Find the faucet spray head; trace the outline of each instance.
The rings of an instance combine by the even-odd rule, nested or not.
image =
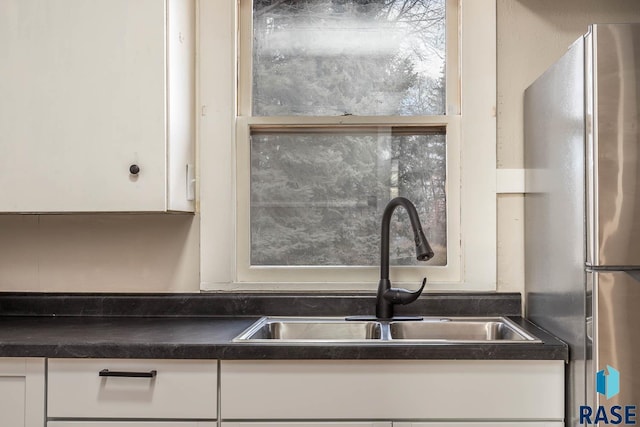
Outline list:
[[[428,242],[428,241],[422,230],[420,230],[415,234],[416,254],[417,260],[422,261],[427,261],[434,257],[434,253]]]

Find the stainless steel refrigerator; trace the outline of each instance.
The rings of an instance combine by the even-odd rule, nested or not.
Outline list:
[[[526,316],[567,342],[570,347],[570,362],[567,367],[566,426],[579,426],[580,406],[589,406],[640,405],[640,24],[599,24],[590,26],[588,33],[570,46],[567,52],[526,90],[524,98],[526,191],[525,198],[525,259]],[[602,394],[605,382],[596,382],[596,374],[610,379],[608,395],[615,394],[615,379],[608,366],[619,372],[619,392],[614,397]]]

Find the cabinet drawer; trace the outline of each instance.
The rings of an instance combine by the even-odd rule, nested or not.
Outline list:
[[[126,422],[122,421],[116,422],[105,422],[101,421],[97,422],[81,421],[51,421],[47,423],[47,427],[216,427],[216,421],[206,422],[200,422],[188,421],[184,422],[162,421],[155,421],[145,422],[141,421],[131,422]]]
[[[111,359],[48,359],[48,418],[116,418],[177,419],[217,419],[217,361]],[[130,376],[100,376],[107,369],[107,375],[132,375]],[[150,377],[135,377],[136,374],[154,375]]]
[[[476,360],[430,360],[344,361],[340,360],[294,361],[221,361],[221,416],[223,421],[235,421],[273,419],[284,420],[323,419],[383,419],[405,420],[409,419],[468,420],[488,419],[549,420],[561,421],[564,416],[564,361]],[[277,384],[277,393],[273,391]]]

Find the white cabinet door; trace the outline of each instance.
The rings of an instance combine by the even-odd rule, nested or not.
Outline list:
[[[47,423],[47,427],[216,427],[216,422],[182,422],[168,421],[164,422],[160,421],[128,422],[123,421],[113,422],[108,421],[106,422],[82,421],[51,421]]]
[[[222,427],[392,427],[392,422],[343,422],[337,421],[335,422],[222,422]]]
[[[189,58],[182,58],[185,66],[168,66],[168,46],[191,46],[193,28],[187,28],[193,19],[189,14],[167,13],[180,9],[193,10],[193,0],[0,0],[0,187],[0,212],[87,212],[191,210],[185,198],[187,166],[183,151],[176,156],[181,164],[175,164],[170,156],[169,137],[187,139],[193,116],[188,109],[178,114],[168,102],[168,81],[184,73],[186,85],[194,82],[188,74]],[[192,98],[193,88],[171,92],[178,105],[185,104],[184,98]],[[169,186],[174,194],[182,189],[183,204],[173,207],[170,201]],[[170,170],[182,175],[181,186],[170,186]],[[174,125],[171,120],[177,113],[181,122]],[[132,164],[139,168],[137,175],[130,172]],[[171,32],[167,23],[174,16],[177,22],[171,22]],[[173,56],[181,58],[181,51]]]
[[[45,419],[45,378],[44,359],[2,358],[0,362],[0,426],[23,427],[42,427]]]

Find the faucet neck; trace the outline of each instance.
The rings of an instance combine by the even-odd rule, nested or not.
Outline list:
[[[416,208],[408,199],[401,197],[396,197],[387,204],[383,213],[381,229],[381,249],[380,277],[381,281],[389,279],[389,268],[390,224],[393,213],[398,206],[404,207],[408,214],[416,243],[417,245],[420,234],[424,237],[418,214]]]

